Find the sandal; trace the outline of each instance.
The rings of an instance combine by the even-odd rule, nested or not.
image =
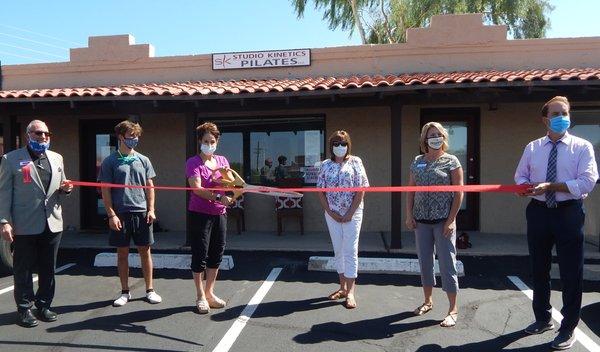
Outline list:
[[[208,314],[210,311],[210,307],[208,301],[205,299],[201,299],[196,301],[196,306],[198,310],[199,314]]]
[[[347,295],[345,291],[341,290],[337,290],[328,296],[328,299],[331,300],[337,300],[342,298],[346,298]]]
[[[355,299],[353,295],[347,295],[345,303],[345,307],[348,309],[353,309],[357,307],[357,304]]]
[[[413,313],[418,316],[424,315],[425,314],[432,310],[433,306],[431,303],[423,303],[423,304],[414,310]]]
[[[210,308],[214,308],[218,309],[219,308],[223,308],[226,306],[226,302],[220,298],[215,296],[211,299],[207,299],[208,304]]]
[[[440,324],[441,327],[453,327],[456,325],[458,313],[449,313]]]

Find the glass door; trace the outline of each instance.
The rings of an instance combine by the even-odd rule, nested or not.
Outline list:
[[[114,134],[114,126],[121,120],[81,120],[81,170],[83,181],[93,182],[97,181],[102,161],[113,152],[117,149],[117,140]],[[81,188],[81,223],[82,229],[106,229],[106,211],[102,199],[100,188],[86,187]]]
[[[478,108],[466,108],[464,109],[423,109],[421,113],[421,126],[428,122],[433,121],[439,122],[447,129],[449,136],[449,149],[447,152],[456,156],[459,160],[463,169],[464,184],[480,184],[479,169],[479,161],[478,157],[475,153],[479,146],[479,118],[480,114]],[[479,230],[479,193],[472,192],[466,193],[457,218],[457,230]]]

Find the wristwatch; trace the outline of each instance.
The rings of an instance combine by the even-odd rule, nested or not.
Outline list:
[[[215,200],[219,202],[221,201],[222,196],[219,192],[218,194],[217,192]]]

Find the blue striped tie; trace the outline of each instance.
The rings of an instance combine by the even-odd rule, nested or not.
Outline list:
[[[552,148],[549,155],[548,161],[546,182],[554,183],[556,182],[557,168],[557,142],[552,142]],[[555,196],[555,191],[546,191],[545,194],[547,207],[552,208],[556,208],[557,204]]]

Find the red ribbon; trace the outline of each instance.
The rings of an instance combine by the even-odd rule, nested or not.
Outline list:
[[[484,192],[507,193],[518,193],[526,191],[531,185],[498,185],[447,185],[425,186],[390,186],[358,187],[344,188],[340,187],[328,188],[318,188],[314,187],[298,188],[279,188],[278,191],[285,191],[309,193],[326,192],[357,192],[380,193],[403,192]],[[70,181],[73,186],[88,187],[111,188],[125,188],[144,189],[167,190],[190,191],[198,190],[197,188],[172,186],[153,186],[131,185],[77,181]],[[237,190],[250,193],[270,193],[268,188],[257,187],[248,189],[242,188]],[[201,189],[212,191],[231,191],[231,188],[218,188],[203,188]]]

